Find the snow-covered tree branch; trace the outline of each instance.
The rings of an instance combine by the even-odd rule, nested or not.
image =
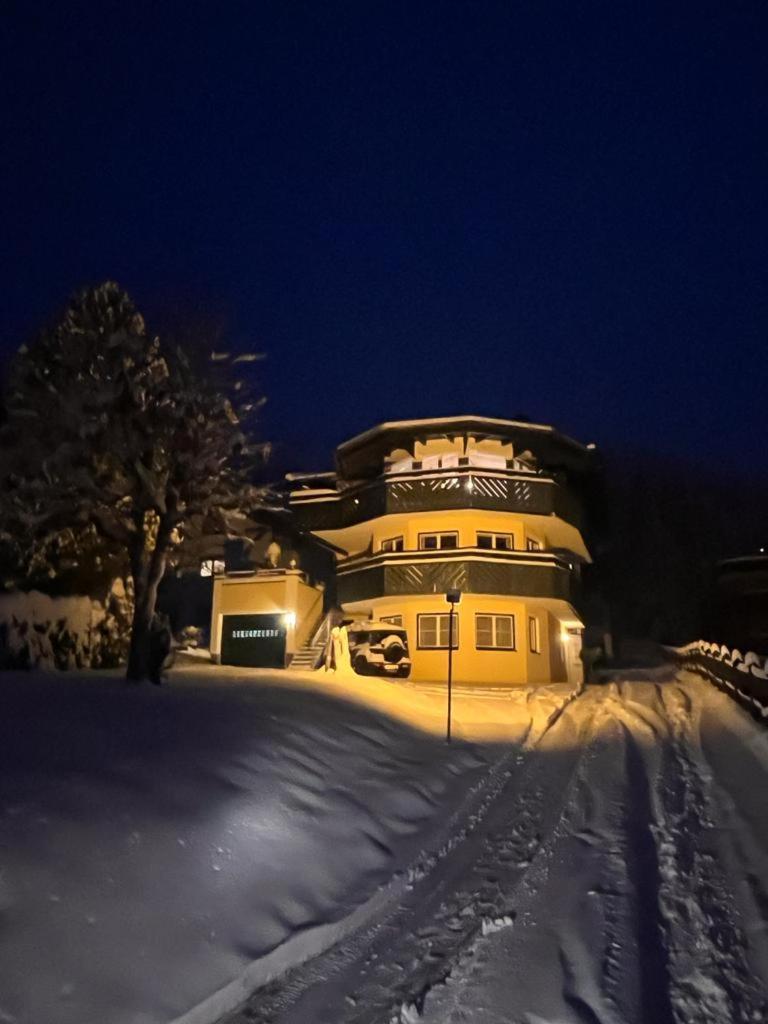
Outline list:
[[[207,372],[193,366],[187,353],[151,335],[131,298],[114,283],[109,282],[76,295],[60,322],[19,351],[11,370],[6,398],[7,420],[2,431],[2,534],[12,537],[28,563],[50,549],[51,539],[63,531],[95,530],[107,546],[123,549],[134,585],[135,607],[127,676],[137,680],[147,675],[147,647],[158,587],[169,557],[186,536],[191,541],[197,531],[236,533],[245,516],[261,502],[263,492],[254,485],[255,470],[266,454],[266,446],[253,441],[252,425],[258,406],[246,375],[236,380],[234,372],[248,366],[250,357],[213,353]]]

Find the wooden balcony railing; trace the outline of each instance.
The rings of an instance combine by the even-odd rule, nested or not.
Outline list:
[[[477,548],[459,548],[450,550],[389,552],[354,557],[340,562],[337,569],[337,598],[341,604],[384,596],[418,594],[443,594],[452,588],[467,593],[482,593],[499,595],[572,599],[574,574],[565,558],[551,552],[493,551]]]
[[[447,469],[384,476],[370,482],[350,487],[333,494],[296,491],[291,494],[290,505],[298,525],[307,530],[337,529],[388,514],[460,509],[478,509],[542,515],[555,515],[578,527],[581,519],[578,500],[550,475],[535,472],[503,471],[478,471],[474,469]]]

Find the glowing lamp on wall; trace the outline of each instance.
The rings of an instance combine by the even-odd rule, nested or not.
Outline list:
[[[288,612],[283,615],[283,620],[287,628],[293,628],[296,623],[296,612]]]

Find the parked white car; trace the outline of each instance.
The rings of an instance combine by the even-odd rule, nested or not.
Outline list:
[[[373,620],[362,620],[353,622],[347,626],[351,664],[355,672],[362,675],[380,675],[407,678],[411,670],[411,660],[409,656],[407,632],[404,628],[390,623]]]

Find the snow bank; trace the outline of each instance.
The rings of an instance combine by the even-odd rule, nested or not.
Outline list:
[[[499,756],[499,748],[458,742],[448,747],[441,738],[407,724],[405,712],[389,714],[386,699],[406,691],[390,685],[353,702],[344,683],[289,685],[287,677],[216,669],[173,672],[170,687],[129,688],[105,674],[86,677],[4,673],[0,687],[0,1020],[23,1024],[141,1024],[202,1019],[189,1011],[238,981],[259,963],[276,972],[332,940],[388,882],[443,842],[452,817]],[[507,735],[522,741],[532,728],[532,711],[524,701],[509,704]],[[437,722],[445,696],[413,693],[406,700]],[[500,698],[490,700],[498,718]]]

